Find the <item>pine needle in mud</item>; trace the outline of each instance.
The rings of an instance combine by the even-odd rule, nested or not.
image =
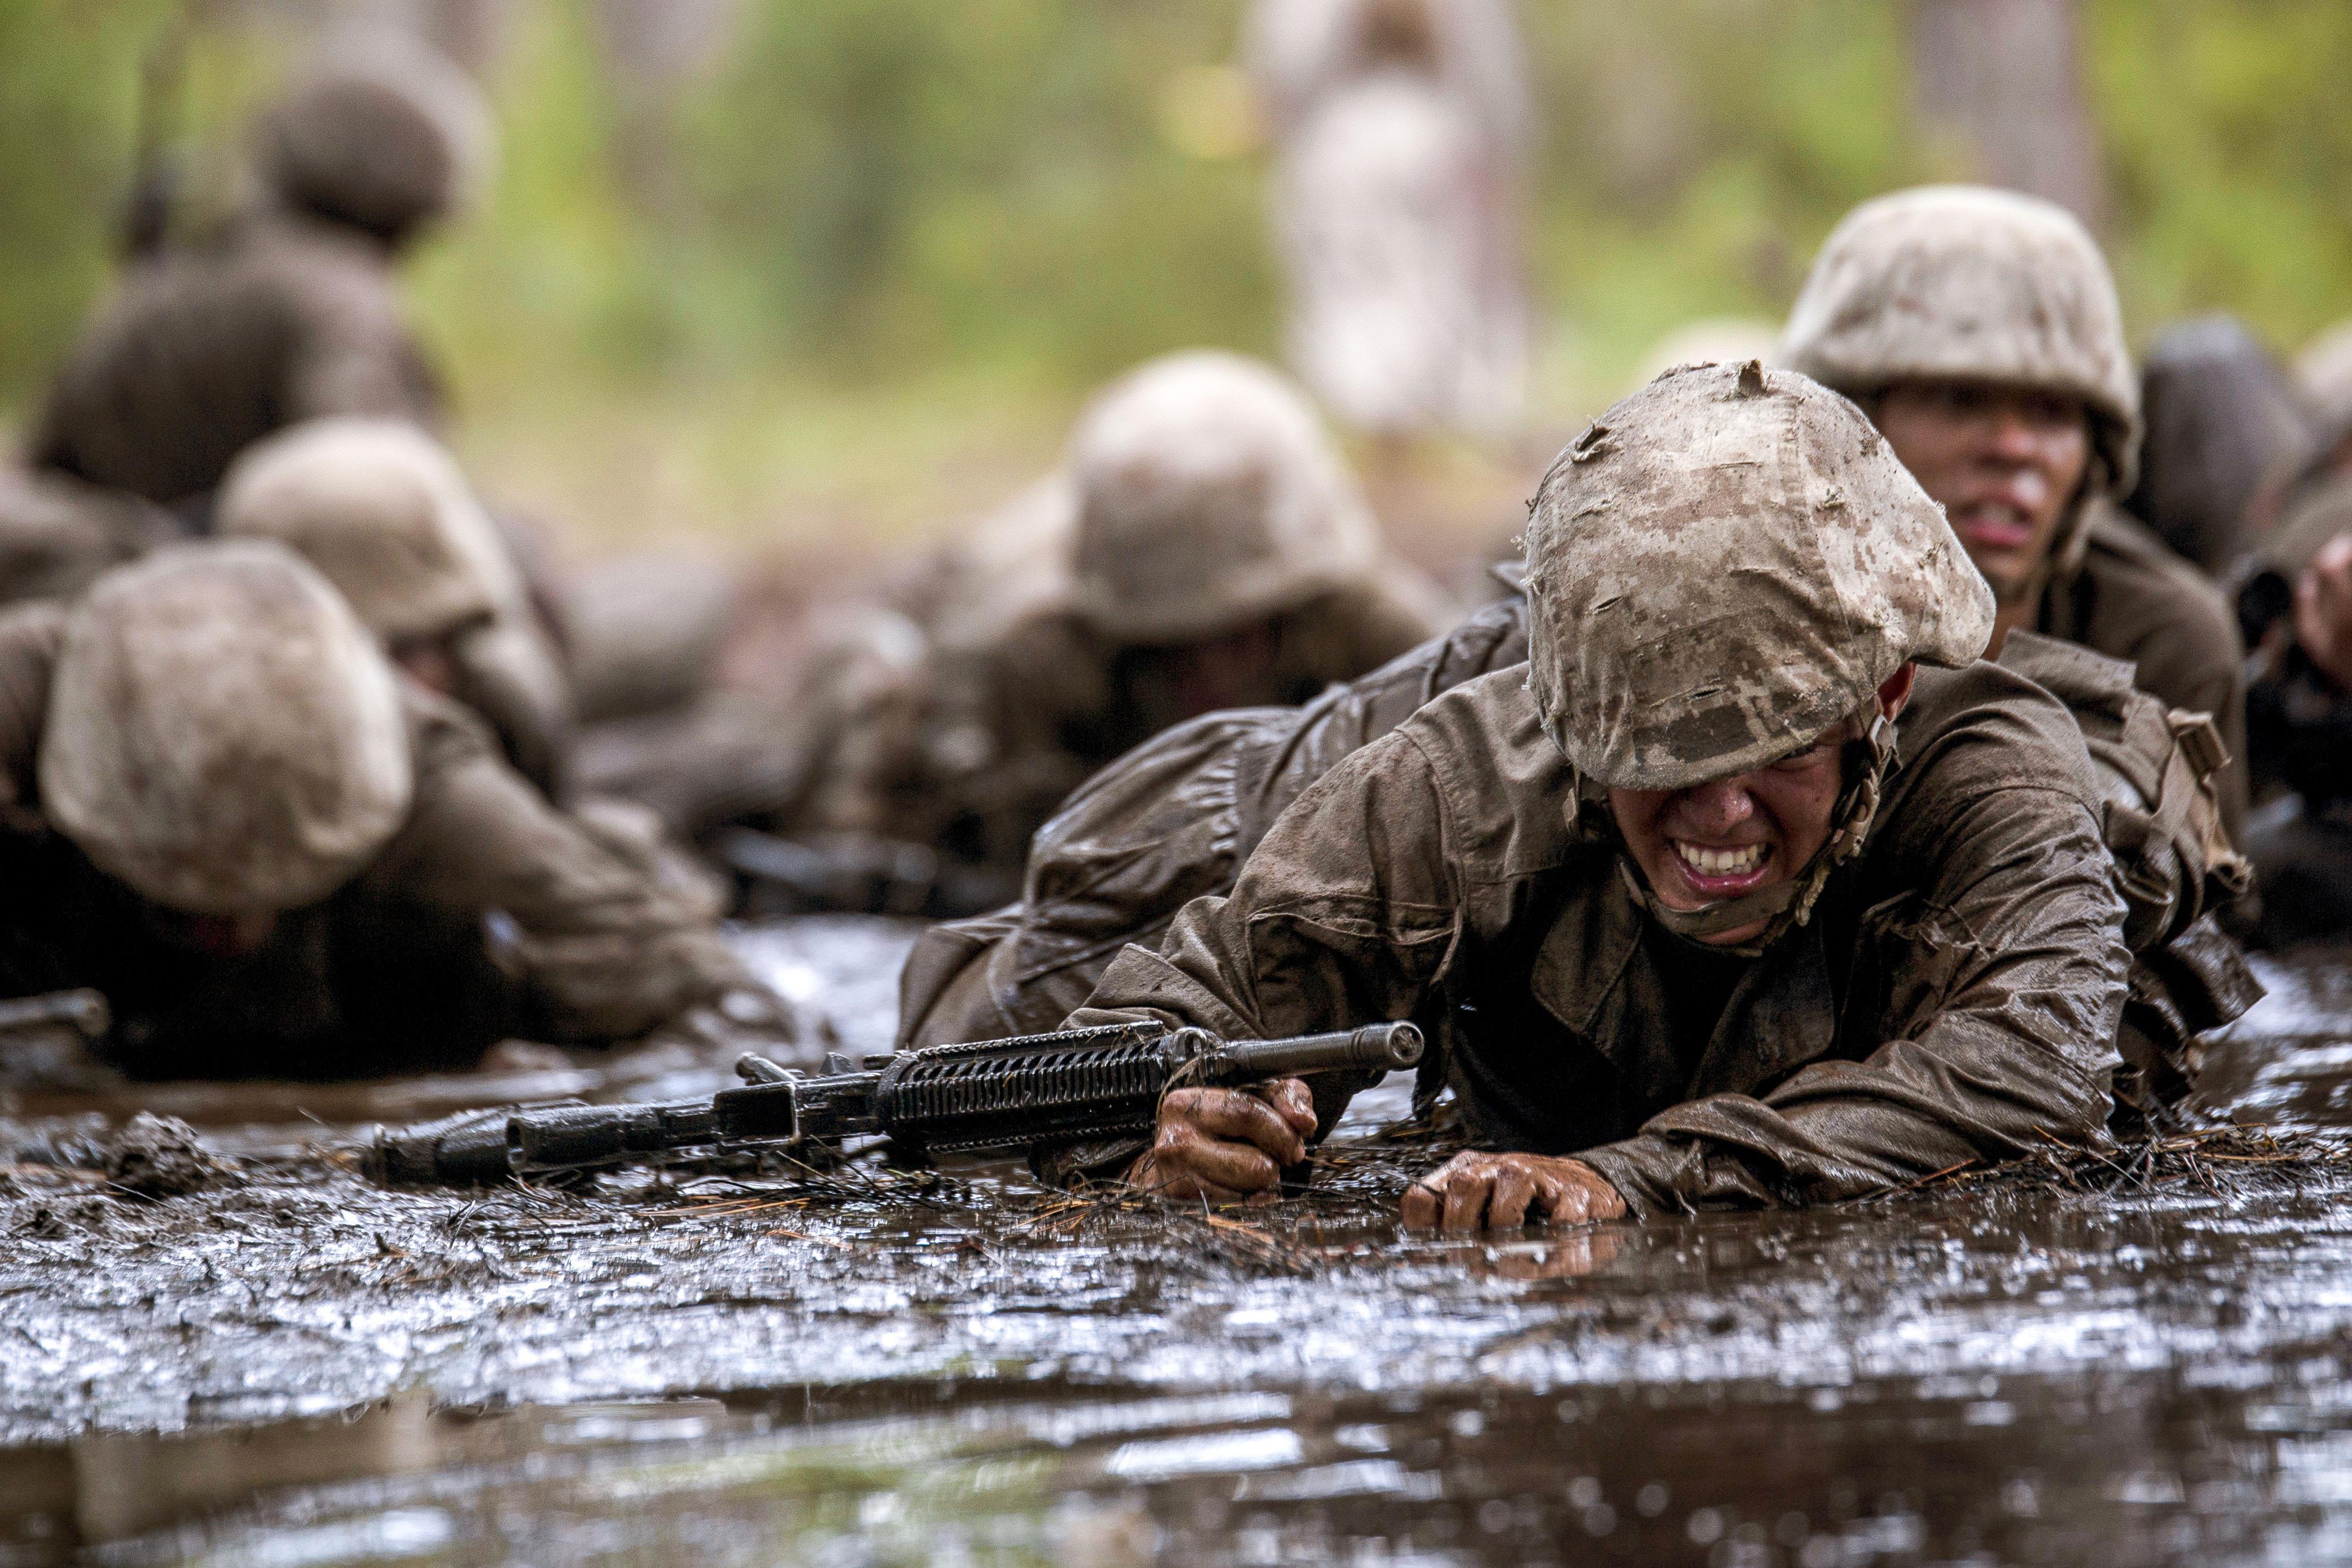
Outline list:
[[[1910,1195],[2057,1193],[2111,1197],[2192,1194],[2226,1198],[2352,1185],[2352,1140],[2318,1133],[2282,1131],[2258,1125],[2223,1125],[2167,1132],[2143,1139],[2095,1146],[2042,1133],[2039,1146],[2000,1165],[1972,1160],[1861,1202],[1881,1202]]]

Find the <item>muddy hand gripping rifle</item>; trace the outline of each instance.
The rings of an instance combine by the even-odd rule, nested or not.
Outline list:
[[[1294,1075],[1412,1068],[1423,1054],[1422,1032],[1410,1023],[1386,1023],[1339,1032],[1271,1040],[1223,1040],[1202,1030],[1118,1025],[922,1050],[868,1061],[866,1070],[802,1077],[752,1053],[737,1063],[745,1084],[707,1099],[613,1106],[571,1105],[499,1114],[471,1113],[406,1129],[380,1130],[362,1155],[362,1167],[374,1180],[395,1185],[476,1186],[514,1176],[586,1168],[689,1149],[829,1145],[853,1135],[879,1134],[917,1156],[1056,1146],[1079,1141],[1150,1134],[1163,1093],[1177,1087],[1240,1085]]]

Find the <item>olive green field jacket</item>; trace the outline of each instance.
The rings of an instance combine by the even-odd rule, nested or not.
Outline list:
[[[1850,1199],[1974,1160],[2010,1158],[2051,1136],[2083,1142],[2104,1134],[2129,958],[2090,765],[2074,719],[2060,702],[2013,673],[1980,662],[1958,672],[1923,670],[1898,727],[1900,758],[1862,853],[1833,874],[1811,920],[1754,959],[1696,1061],[1682,1060],[1668,1023],[1680,942],[1650,922],[1619,874],[1615,843],[1578,822],[1573,769],[1540,728],[1523,666],[1501,670],[1448,691],[1308,789],[1257,845],[1230,894],[1193,900],[1156,950],[1129,946],[1111,964],[1074,1027],[1146,1017],[1243,1037],[1271,1037],[1410,1018],[1433,1038],[1420,1083],[1424,1098],[1450,1084],[1481,1146],[1577,1155],[1602,1172],[1639,1212]],[[1327,1130],[1354,1084],[1316,1085]]]

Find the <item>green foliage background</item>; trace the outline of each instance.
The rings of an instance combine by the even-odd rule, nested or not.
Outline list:
[[[1086,387],[1150,352],[1201,342],[1273,351],[1280,298],[1264,221],[1261,158],[1186,152],[1171,95],[1232,56],[1239,0],[748,0],[741,32],[709,72],[657,94],[607,68],[587,0],[521,5],[492,84],[505,135],[500,177],[475,223],[433,246],[411,272],[419,313],[459,392],[461,443],[494,482],[610,538],[684,528],[793,538],[917,531],[1006,492],[1049,454]],[[1616,392],[1662,332],[1696,315],[1781,313],[1821,235],[1857,199],[1917,179],[1966,173],[1914,132],[1901,6],[1868,0],[1548,0],[1524,5],[1545,119],[1530,177],[1529,250],[1546,327],[1539,404],[1554,428]],[[2342,109],[2352,9],[2338,0],[2088,0],[2085,44],[2114,199],[2107,235],[2136,336],[2194,309],[2236,309],[2284,351],[2352,308],[2352,119]],[[0,405],[23,412],[106,283],[111,205],[131,162],[142,56],[181,8],[172,0],[13,0],[0,17]],[[198,200],[229,200],[238,122],[289,67],[297,43],[254,11],[223,8],[194,31],[183,133],[197,152]]]

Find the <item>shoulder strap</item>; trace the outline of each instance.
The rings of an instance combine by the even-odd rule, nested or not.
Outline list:
[[[2000,664],[2040,685],[2067,706],[2078,724],[2103,789],[2102,826],[2129,911],[2126,936],[2135,953],[2159,945],[2194,922],[2205,911],[2238,897],[2249,883],[2249,869],[2221,827],[2217,779],[2230,758],[2210,716],[2168,707],[2134,685],[2136,665],[2053,639],[2014,632],[2004,644]]]

